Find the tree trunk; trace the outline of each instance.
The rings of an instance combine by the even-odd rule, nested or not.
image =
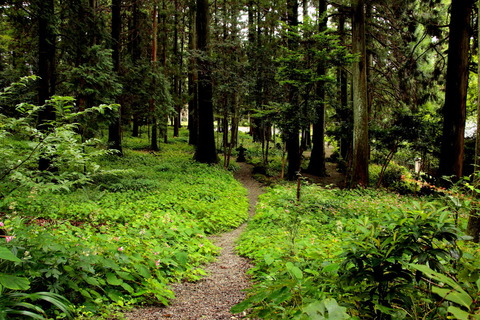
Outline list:
[[[316,91],[317,99],[319,102],[316,112],[317,116],[313,125],[313,146],[310,160],[308,168],[308,172],[321,177],[326,176],[325,155],[325,100],[326,98],[325,81],[322,80],[317,83]],[[319,25],[319,32],[322,33],[326,31],[328,20],[326,16],[327,10],[327,5],[326,0],[319,0],[319,19],[321,19]],[[320,77],[326,77],[326,70],[325,63],[320,62],[317,72]]]
[[[173,86],[174,107],[173,124],[173,137],[179,137],[180,121],[180,117],[181,107],[179,89],[180,85],[179,85],[181,70],[179,70],[179,58],[180,60],[179,53],[178,44],[179,40],[178,33],[179,24],[178,9],[178,1],[175,0],[174,3],[175,10],[174,11],[174,21],[173,52],[174,69]]]
[[[466,98],[468,83],[468,77],[469,29],[473,4],[474,0],[466,0],[464,1],[452,1],[451,8],[451,14],[446,85],[445,102],[443,113],[444,118],[439,171],[440,176],[454,176],[459,179],[462,175],[463,167],[464,145],[464,137],[466,113]]]
[[[152,49],[151,53],[152,69],[156,72],[157,64],[158,47],[157,42],[158,14],[158,10],[155,4],[153,8],[152,19]],[[159,151],[158,140],[158,123],[155,105],[155,101],[152,97],[149,101],[151,117],[152,121],[151,136],[151,145],[150,149],[153,151]]]
[[[55,76],[56,64],[55,60],[56,40],[53,23],[54,11],[54,0],[40,0],[38,3],[38,46],[39,53],[38,60],[38,76],[40,77],[38,89],[38,101],[39,105],[43,105],[55,94]],[[44,127],[44,123],[55,119],[55,111],[53,106],[47,105],[39,114],[39,128]]]
[[[294,123],[289,129],[285,131],[286,145],[288,160],[288,169],[286,178],[289,180],[296,180],[301,166],[300,144],[299,139],[300,126],[298,123]],[[298,24],[298,0],[287,0],[287,21],[288,27],[292,30],[297,28]],[[289,86],[288,90],[289,94],[288,100],[291,106],[289,111],[293,113],[297,112],[299,104],[298,89],[294,86]],[[290,50],[295,50],[299,44],[294,39],[290,38],[288,41],[288,46]],[[289,118],[293,119],[294,115],[292,114]]]
[[[121,35],[121,0],[112,0],[112,22],[111,30],[112,42],[112,53],[113,65],[114,71],[118,73],[120,68],[120,57]],[[109,130],[108,143],[109,149],[116,150],[119,155],[122,155],[121,128],[121,108],[119,105],[117,117],[109,126]]]
[[[198,113],[199,125],[197,147],[194,157],[196,161],[204,163],[218,163],[218,157],[216,153],[213,117],[213,91],[209,61],[204,57],[199,59],[198,90]],[[197,41],[197,49],[202,52],[204,56],[209,56],[209,7],[208,0],[197,0],[197,14],[196,19]]]
[[[52,129],[49,123],[56,119],[55,110],[55,106],[46,103],[55,93],[55,80],[56,63],[55,58],[56,44],[56,40],[53,23],[54,9],[54,0],[39,0],[38,5],[38,75],[40,78],[38,88],[38,105],[45,105],[38,114],[38,129],[44,133]],[[38,164],[38,168],[42,171],[46,170],[55,171],[51,166],[53,160],[46,157],[41,157]]]
[[[195,57],[191,56],[189,61],[188,88],[189,94],[191,98],[188,104],[189,111],[188,118],[189,142],[190,145],[196,145],[198,140],[198,92],[197,87],[198,83],[197,62]],[[190,22],[189,43],[189,47],[191,51],[196,50],[196,13],[194,9],[190,7]]]
[[[350,187],[354,187],[361,186],[366,187],[368,183],[369,141],[368,128],[368,116],[367,83],[367,72],[365,36],[365,7],[364,0],[352,0],[352,47],[353,53],[359,56],[358,61],[354,63],[352,72],[353,84],[353,99],[354,119],[353,142],[353,161],[350,182]]]
[[[344,67],[339,67],[338,72],[339,91],[340,101],[340,105],[336,111],[337,115],[337,120],[342,122],[342,127],[344,128],[340,134],[340,154],[345,162],[350,162],[349,155],[352,156],[352,141],[353,133],[351,129],[352,127],[352,111],[348,103],[348,81],[347,72]],[[340,35],[341,43],[345,43],[345,15],[340,15],[339,20],[338,31]]]
[[[474,171],[474,181],[476,186],[478,186],[480,179],[479,175],[480,157],[480,98],[480,81],[478,81],[477,94],[477,124],[476,139],[475,148]],[[469,217],[468,221],[467,230],[467,234],[473,238],[472,240],[477,244],[480,240],[480,216],[478,210],[472,210]],[[480,23],[478,23],[477,38],[478,43],[477,50],[477,56],[480,51]],[[480,62],[477,66],[477,74],[480,75]],[[478,197],[478,193],[474,196]]]

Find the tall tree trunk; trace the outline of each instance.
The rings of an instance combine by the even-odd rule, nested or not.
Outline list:
[[[214,130],[213,116],[213,92],[210,67],[210,64],[207,57],[209,56],[209,7],[208,0],[197,0],[197,14],[196,19],[197,41],[197,48],[205,56],[199,59],[198,92],[198,110],[199,126],[197,146],[194,157],[196,161],[204,163],[218,163],[218,157],[216,153]]]
[[[364,0],[352,0],[352,47],[353,53],[359,56],[358,61],[354,63],[352,72],[353,84],[353,99],[354,119],[353,142],[353,161],[350,182],[350,187],[354,187],[361,186],[366,187],[368,183],[369,142],[368,125],[369,116],[368,111],[367,86],[367,71],[365,35],[365,4]]]
[[[189,62],[188,87],[188,91],[191,98],[188,104],[189,111],[188,118],[189,142],[190,145],[196,145],[198,140],[198,91],[197,87],[198,83],[197,62],[195,57],[191,56]],[[189,48],[191,51],[196,50],[196,12],[195,8],[190,7],[190,17]]]
[[[121,35],[121,0],[112,0],[112,22],[111,30],[112,42],[112,51],[113,67],[115,72],[119,74],[120,64],[120,57]],[[109,126],[109,132],[108,141],[109,149],[116,150],[120,156],[122,153],[121,130],[121,107],[119,106],[117,117]]]
[[[157,54],[158,50],[157,41],[157,33],[158,23],[157,25],[158,17],[158,10],[156,5],[154,5],[152,16],[152,54],[151,52],[152,69],[155,71],[157,67]],[[155,151],[159,151],[158,140],[158,123],[154,99],[150,97],[149,105],[150,103],[150,110],[152,122],[151,133],[151,150]]]
[[[132,14],[130,25],[129,27],[130,31],[129,46],[128,50],[131,56],[132,63],[135,67],[142,58],[142,43],[141,39],[142,35],[140,31],[140,11],[138,1],[134,1],[132,5]],[[140,132],[140,128],[142,113],[138,106],[135,108],[133,108],[133,120],[132,137],[139,137]]]
[[[477,187],[480,182],[479,172],[480,168],[480,105],[480,81],[478,81],[477,94],[477,124],[476,139],[475,148],[474,171],[474,178],[475,184]],[[469,217],[468,221],[467,230],[467,234],[473,238],[472,240],[477,243],[480,242],[480,215],[478,210],[472,210]],[[477,56],[480,52],[480,23],[478,23],[477,38],[478,43],[477,48]],[[480,62],[477,67],[477,74],[480,75]],[[478,197],[478,193],[476,196]]]
[[[56,40],[53,23],[54,19],[54,0],[39,0],[38,3],[38,66],[38,75],[40,78],[38,88],[38,101],[39,105],[45,105],[38,114],[38,129],[43,132],[51,130],[50,122],[56,118],[54,105],[46,103],[55,93],[55,85],[56,79],[55,75],[56,67],[55,55],[56,47]],[[47,170],[56,171],[51,166],[53,161],[47,157],[40,157],[38,167],[41,171]]]
[[[173,83],[174,111],[173,120],[173,137],[179,137],[181,105],[179,91],[180,83],[179,85],[181,70],[179,70],[180,61],[178,44],[179,40],[178,33],[179,26],[178,7],[178,1],[176,0],[174,2],[175,11],[174,9],[174,26],[173,49],[174,72]]]
[[[452,1],[451,8],[451,14],[446,85],[445,102],[443,113],[444,120],[439,169],[439,174],[443,176],[454,176],[459,179],[462,175],[463,167],[464,145],[464,137],[466,113],[466,98],[468,83],[469,26],[474,0],[465,0],[463,1]]]
[[[338,70],[339,94],[340,101],[340,105],[336,111],[338,120],[343,122],[342,128],[346,128],[341,132],[340,145],[340,152],[342,159],[348,163],[351,159],[352,151],[352,139],[353,135],[352,128],[352,111],[348,103],[348,81],[347,72],[344,67],[340,66]],[[338,31],[340,35],[341,43],[344,44],[345,42],[345,15],[341,14],[339,17]]]
[[[325,82],[326,81],[322,80],[317,83],[316,91],[317,99],[319,101],[316,112],[317,116],[313,124],[313,146],[309,165],[307,171],[318,176],[326,176],[325,155],[325,101],[326,97]],[[326,0],[319,0],[319,32],[324,33],[327,28],[328,19],[326,15],[327,13],[327,5]],[[317,70],[318,74],[322,78],[326,76],[326,69],[324,61],[320,63]]]
[[[55,60],[56,40],[53,23],[54,17],[54,0],[39,0],[38,4],[38,76],[40,77],[38,89],[38,101],[39,105],[45,104],[55,93],[55,76],[56,64]],[[44,123],[55,119],[55,111],[52,105],[47,105],[39,114],[39,128],[44,127]]]
[[[286,178],[289,180],[296,180],[299,172],[301,163],[300,146],[299,138],[300,126],[298,123],[294,123],[289,129],[285,131],[285,139],[288,158],[288,169]],[[291,30],[295,30],[298,25],[298,0],[287,0],[287,20],[288,26]],[[299,103],[298,90],[295,86],[289,86],[288,90],[289,94],[288,99],[291,106],[289,111],[293,113],[298,112]],[[295,39],[290,38],[288,42],[288,46],[290,50],[294,50],[299,46]],[[295,119],[293,114],[288,118]]]

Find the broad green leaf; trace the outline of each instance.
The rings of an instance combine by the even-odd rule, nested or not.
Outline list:
[[[316,301],[314,302],[309,304],[301,310],[308,315],[309,319],[316,319],[321,320],[326,319],[325,316],[325,305],[320,301]]]
[[[132,275],[131,273],[122,271],[116,271],[117,275],[120,277],[124,280],[130,281],[134,281],[135,279]]]
[[[30,283],[28,279],[24,277],[19,277],[7,274],[1,273],[0,274],[0,285],[8,289],[17,290],[28,290],[30,286]]]
[[[231,313],[235,314],[236,313],[240,313],[251,307],[252,307],[252,305],[250,301],[245,300],[235,305],[230,309]]]
[[[292,295],[288,287],[284,286],[282,288],[273,292],[268,296],[267,300],[271,301],[278,305],[285,301],[289,299]]]
[[[270,255],[266,255],[264,256],[264,260],[266,264],[266,265],[270,265],[276,260]]]
[[[333,272],[337,272],[340,267],[340,263],[332,263],[330,264],[329,264],[324,267],[323,266],[322,272],[327,272],[325,273]]]
[[[185,252],[177,252],[176,251],[175,256],[178,262],[181,266],[186,266],[188,261],[188,254]]]
[[[304,279],[303,278],[303,272],[297,267],[292,264],[294,263],[288,262],[286,264],[286,269],[298,280]]]
[[[118,286],[122,284],[123,282],[123,280],[118,278],[114,273],[107,273],[106,275],[107,283],[111,285]]]
[[[471,305],[473,301],[471,297],[465,292],[459,292],[453,289],[434,287],[436,286],[432,287],[432,291],[447,300],[469,308],[470,308]]]
[[[121,301],[122,300],[122,296],[121,292],[120,292],[116,290],[109,289],[107,290],[106,291],[107,295],[112,301],[117,302]]]
[[[454,315],[456,319],[461,320],[469,320],[470,318],[470,314],[467,312],[457,307],[453,306],[449,306],[447,310],[449,312]]]
[[[121,285],[128,293],[133,294],[135,291],[132,286],[131,286],[127,283],[123,282]]]
[[[328,312],[328,318],[331,319],[337,319],[339,320],[344,319],[348,319],[351,317],[347,314],[346,310],[348,310],[344,307],[339,306],[336,300],[327,298],[327,299],[323,300],[324,305]]]
[[[151,276],[151,274],[149,270],[143,265],[135,265],[135,268],[140,275],[141,276],[145,278],[150,278]]]
[[[17,257],[8,249],[4,247],[0,247],[0,259],[16,262],[21,262],[21,260]]]

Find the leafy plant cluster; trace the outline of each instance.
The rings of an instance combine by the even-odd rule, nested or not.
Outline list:
[[[52,292],[68,299],[75,305],[84,307],[77,309],[78,317],[95,313],[109,303],[121,309],[129,305],[157,301],[166,304],[174,297],[167,284],[184,280],[197,280],[204,274],[201,265],[214,259],[219,250],[208,240],[207,235],[238,226],[247,218],[248,204],[244,190],[226,170],[192,162],[192,150],[180,138],[166,145],[160,154],[126,149],[122,158],[108,154],[96,160],[104,170],[88,178],[89,183],[72,188],[46,193],[34,188],[26,191],[18,189],[4,199],[0,212],[0,219],[9,238],[8,242],[0,238],[0,250],[11,252],[15,260],[1,260],[2,270],[6,275],[28,280],[28,287],[19,283],[0,283],[7,292]],[[136,140],[129,143],[138,146],[149,143]]]
[[[255,283],[248,298],[233,308],[234,313],[249,309],[254,317],[270,319],[445,319],[449,316],[463,314],[462,319],[470,319],[478,306],[475,297],[477,290],[478,269],[475,265],[479,258],[476,252],[463,243],[461,233],[454,225],[454,214],[435,202],[421,203],[389,193],[369,190],[332,190],[309,186],[303,187],[300,200],[296,200],[295,187],[281,186],[271,189],[262,196],[257,207],[257,213],[250,223],[238,246],[238,252],[254,260],[255,267],[251,270]]]

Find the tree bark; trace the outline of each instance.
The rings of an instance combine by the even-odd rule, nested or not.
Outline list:
[[[368,127],[368,118],[367,79],[367,70],[365,35],[365,4],[364,0],[352,0],[352,47],[353,53],[358,55],[358,60],[354,63],[352,72],[354,121],[353,138],[353,161],[350,182],[350,187],[355,187],[359,186],[366,187],[368,183],[369,142]]]
[[[152,68],[155,72],[156,69],[158,49],[157,42],[157,31],[158,23],[157,25],[158,17],[158,10],[156,4],[153,9],[152,18],[152,52],[151,54]],[[149,102],[152,122],[151,135],[151,145],[150,147],[152,151],[159,151],[158,140],[158,123],[157,116],[155,108],[155,102],[152,97]]]
[[[198,83],[197,60],[192,56],[189,61],[188,88],[189,94],[192,98],[190,100],[188,104],[189,111],[188,118],[189,142],[190,145],[196,145],[198,140],[198,91],[197,87]],[[190,8],[190,21],[189,44],[190,51],[197,50],[196,41],[196,8]]]
[[[179,59],[182,59],[179,56],[179,50],[178,41],[179,43],[178,30],[179,28],[178,1],[176,0],[174,2],[175,11],[174,12],[174,21],[173,54],[174,65],[173,88],[174,105],[173,126],[173,136],[178,138],[180,127],[180,121],[181,105],[180,98],[181,96],[179,91],[180,83],[180,77],[181,71],[179,67],[180,66]]]
[[[444,116],[439,172],[440,176],[453,176],[460,178],[463,172],[464,140],[464,136],[466,115],[466,98],[468,83],[468,76],[469,30],[471,14],[474,0],[466,0],[464,1],[452,1],[451,8],[451,14],[448,57],[446,83],[445,104],[443,110],[443,118]]]
[[[113,65],[114,71],[118,73],[120,68],[120,57],[121,35],[121,0],[112,0],[112,22],[111,30],[112,42],[112,53]],[[109,149],[116,150],[119,155],[122,155],[121,126],[121,108],[119,105],[117,117],[109,126],[109,130],[108,143]]]
[[[46,103],[55,93],[56,74],[56,63],[55,59],[56,45],[56,37],[54,31],[53,21],[54,15],[54,0],[38,0],[38,7],[38,75],[40,78],[38,88],[38,105],[45,105],[40,111],[38,115],[38,129],[43,132],[51,131],[50,121],[56,120],[55,109],[53,105]],[[55,171],[51,166],[53,161],[47,157],[40,157],[38,164],[38,168],[42,171],[46,170]]]
[[[198,118],[199,120],[197,148],[194,157],[196,161],[203,163],[218,163],[218,157],[216,153],[214,130],[213,101],[213,90],[211,77],[210,64],[208,60],[209,54],[209,7],[208,0],[197,0],[197,14],[196,19],[197,41],[197,48],[204,55],[199,59],[198,90]]]
[[[325,81],[322,80],[317,83],[316,92],[318,102],[319,101],[316,112],[317,116],[313,124],[313,136],[312,140],[313,144],[309,165],[307,170],[310,173],[321,177],[326,176],[325,155],[325,100],[326,98]],[[322,33],[327,29],[328,20],[326,16],[327,10],[327,5],[326,0],[319,0],[319,19],[321,19],[319,25],[319,32]],[[320,62],[317,72],[320,77],[326,77],[326,68],[324,62]]]
[[[290,129],[284,131],[288,160],[288,169],[286,178],[289,180],[296,180],[299,173],[301,164],[300,145],[299,139],[300,125],[294,121],[289,128]],[[296,29],[299,23],[298,18],[298,9],[299,5],[297,0],[287,0],[287,21],[288,27],[292,30]],[[293,113],[297,112],[299,104],[298,90],[295,86],[291,85],[288,88],[288,101],[290,104],[290,111],[292,115],[287,117],[294,120],[295,116]],[[294,39],[290,38],[288,41],[288,46],[290,50],[295,50],[299,44]]]
[[[480,159],[480,101],[480,81],[478,81],[477,94],[478,94],[477,101],[477,124],[476,139],[475,148],[474,171],[474,179],[475,185],[478,185],[480,181],[479,173]],[[467,230],[467,234],[473,238],[472,240],[476,243],[480,242],[480,215],[478,210],[472,210],[469,217],[468,221]],[[477,37],[478,44],[477,49],[477,55],[480,51],[480,23],[478,24]],[[477,74],[480,75],[480,62],[477,67]],[[478,197],[478,194],[475,195]]]
[[[338,67],[339,96],[340,100],[340,105],[336,111],[337,121],[341,121],[343,130],[340,134],[341,135],[340,142],[340,154],[346,163],[350,162],[352,154],[352,139],[353,135],[352,128],[353,117],[351,108],[348,103],[348,79],[347,72],[344,67]],[[341,14],[339,17],[338,31],[340,35],[341,44],[344,44],[346,36],[345,33],[345,15]]]

